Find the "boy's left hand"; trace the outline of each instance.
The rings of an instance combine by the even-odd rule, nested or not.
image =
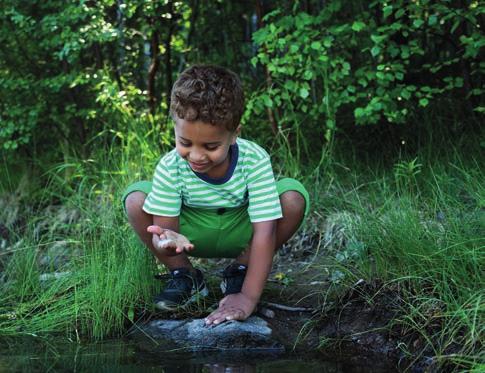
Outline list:
[[[205,325],[216,325],[228,320],[245,320],[252,314],[257,304],[257,302],[242,293],[229,294],[220,301],[218,309],[205,318]]]

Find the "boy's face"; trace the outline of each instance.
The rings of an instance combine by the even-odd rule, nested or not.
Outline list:
[[[188,121],[176,117],[175,122],[175,127],[176,149],[180,156],[188,162],[192,170],[199,173],[203,173],[212,178],[219,178],[224,176],[229,166],[230,161],[228,156],[230,145],[235,143],[240,130],[239,126],[233,133],[222,126],[212,124],[199,121]]]

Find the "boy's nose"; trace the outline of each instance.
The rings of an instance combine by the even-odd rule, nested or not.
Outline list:
[[[193,149],[190,154],[190,159],[195,162],[198,162],[204,160],[205,157],[203,152],[199,151],[194,151]]]

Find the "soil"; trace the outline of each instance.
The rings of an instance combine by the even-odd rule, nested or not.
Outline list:
[[[329,274],[324,271],[323,266],[314,263],[314,250],[307,253],[297,252],[289,252],[276,256],[271,274],[256,313],[268,322],[279,341],[285,346],[286,350],[299,354],[313,354],[323,358],[354,360],[361,365],[367,361],[372,368],[380,365],[385,372],[395,370],[400,360],[405,364],[398,348],[399,341],[397,332],[390,328],[390,324],[396,314],[399,298],[392,290],[379,290],[380,284],[368,284],[362,280],[343,295],[335,296],[335,284],[328,280]],[[219,279],[217,275],[231,261],[225,260],[203,260],[200,264],[204,269],[210,292],[209,306],[203,311],[199,310],[187,313],[150,315],[159,318],[190,318],[203,317],[215,307],[221,295],[218,289]]]
[[[313,311],[298,312],[273,309],[274,317],[267,320],[280,335],[280,340],[289,341],[287,346],[297,350],[316,351],[324,355],[333,355],[337,352],[343,356],[376,359],[396,363],[400,356],[397,347],[399,341],[393,335],[389,326],[396,313],[396,307],[399,301],[397,295],[390,292],[383,292],[375,296],[378,289],[378,284],[369,284],[361,280],[343,295],[335,296],[330,282],[311,280],[321,276],[321,267],[308,266],[307,262],[291,260],[283,264],[279,261],[276,265],[277,270],[282,272],[290,270],[300,279],[286,286],[271,280],[262,299],[269,302],[291,306],[308,308]]]

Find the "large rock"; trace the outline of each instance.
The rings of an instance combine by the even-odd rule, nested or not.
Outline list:
[[[150,338],[154,339],[164,348],[174,349],[174,347],[182,348],[195,352],[214,350],[231,350],[260,351],[262,350],[284,352],[284,348],[282,344],[273,337],[272,330],[264,320],[256,316],[252,316],[243,322],[237,321],[228,321],[215,326],[205,326],[204,319],[172,320],[154,320],[132,329],[130,335],[136,339],[145,339]]]

